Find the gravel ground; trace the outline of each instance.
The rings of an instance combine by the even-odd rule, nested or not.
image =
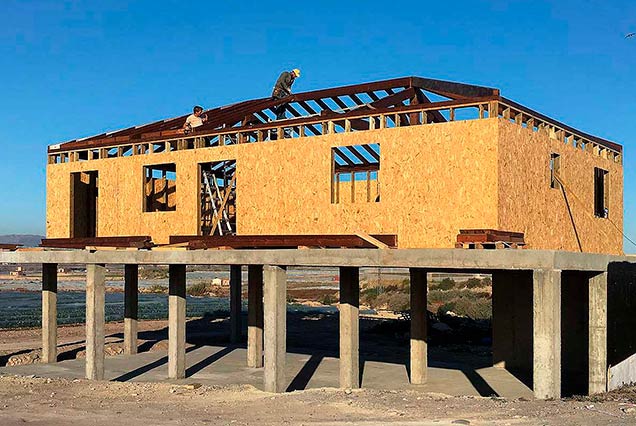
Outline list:
[[[200,425],[278,425],[282,424],[331,425],[351,424],[380,425],[623,425],[636,425],[635,391],[609,394],[600,399],[543,401],[495,398],[451,397],[441,394],[426,394],[414,391],[394,391],[317,389],[278,395],[268,394],[249,386],[209,387],[192,383],[188,385],[174,385],[167,383],[128,383],[4,376],[0,378],[0,424],[6,426],[27,424],[40,425],[90,425],[145,424],[160,425],[177,424]]]

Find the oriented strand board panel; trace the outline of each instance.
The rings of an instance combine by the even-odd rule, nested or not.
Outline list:
[[[499,129],[499,229],[523,232],[528,248],[579,251],[576,232],[584,252],[622,254],[622,236],[609,220],[622,230],[623,225],[623,170],[620,164],[550,138],[545,133],[535,132],[501,119]],[[594,167],[609,171],[609,219],[594,217]],[[561,176],[566,186],[567,203],[562,191],[550,188],[550,157],[552,153],[560,154]]]
[[[68,223],[70,219],[68,190],[71,172],[95,170],[99,173],[98,236],[151,235],[156,242],[167,242],[170,235],[198,233],[199,186],[198,163],[233,159],[237,160],[237,229],[239,234],[318,234],[366,232],[398,234],[400,247],[453,247],[456,235],[461,228],[497,227],[497,120],[476,120],[340,134],[220,147],[59,164],[48,165],[47,237],[69,237]],[[331,146],[379,143],[381,156],[379,177],[381,202],[355,202],[331,203]],[[176,163],[176,212],[143,212],[143,165]],[[356,199],[366,200],[366,188],[356,188]]]
[[[47,237],[69,237],[71,172],[97,170],[99,177],[98,236],[149,235],[158,243],[168,242],[170,235],[199,233],[199,163],[235,159],[237,163],[237,230],[239,234],[339,234],[356,232],[397,234],[400,247],[451,248],[460,229],[487,228],[524,232],[529,248],[579,251],[574,231],[575,225],[584,252],[622,253],[622,239],[609,220],[593,217],[593,169],[599,167],[609,171],[609,215],[613,223],[622,228],[622,166],[501,119],[483,119],[347,133],[256,143],[49,165],[47,169]],[[351,182],[341,182],[340,203],[332,203],[331,147],[373,143],[380,144],[379,185],[372,181],[372,199],[379,190],[380,202],[368,202],[365,181],[355,181],[355,202],[351,203]],[[143,166],[176,163],[176,180],[169,201],[176,203],[176,211],[143,212],[144,190]],[[561,154],[561,175],[572,192],[568,198],[573,221],[570,217],[562,192],[550,188],[549,158],[552,152]]]

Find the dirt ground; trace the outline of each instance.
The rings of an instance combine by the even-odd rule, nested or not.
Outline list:
[[[590,398],[576,398],[548,401],[494,397],[456,397],[414,389],[385,391],[369,389],[347,391],[330,388],[312,389],[276,395],[265,393],[251,386],[200,386],[193,382],[188,386],[166,383],[91,382],[84,380],[53,379],[34,377],[0,376],[0,425],[102,425],[135,424],[162,425],[172,424],[269,425],[289,424],[324,425],[358,424],[369,425],[610,425],[636,425],[636,387]],[[288,341],[291,346],[306,345],[307,336],[312,336],[313,347],[337,350],[337,317],[329,315],[313,316],[290,314]],[[39,329],[0,330],[0,365],[38,362],[41,335]],[[408,344],[396,345],[396,339],[405,339],[394,328],[392,322],[378,323],[378,319],[364,319],[360,328],[367,331],[364,346],[382,358],[390,356],[407,357]],[[230,328],[226,318],[191,319],[188,323],[188,345],[195,344],[198,340],[223,342]],[[166,321],[140,321],[140,351],[167,350]],[[84,348],[84,326],[59,326],[60,360],[80,356]],[[451,350],[449,345],[444,349],[431,347],[430,357],[444,358],[451,355],[467,363],[489,362],[491,356],[477,348],[470,352]],[[123,327],[121,323],[107,323],[106,328],[108,355],[119,354]]]
[[[134,424],[167,425],[171,424],[212,425],[331,425],[352,424],[375,425],[586,425],[636,425],[636,406],[625,395],[611,394],[601,402],[594,400],[541,401],[531,400],[509,400],[501,398],[451,397],[441,394],[426,394],[415,391],[395,391],[319,389],[276,395],[266,393],[249,386],[215,387],[199,386],[195,383],[188,385],[172,385],[168,383],[128,383],[4,376],[0,378],[0,424],[7,426],[28,424],[37,425],[101,425]]]

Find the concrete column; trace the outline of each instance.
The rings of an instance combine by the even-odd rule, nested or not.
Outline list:
[[[57,264],[43,264],[42,267],[42,363],[53,363],[57,361]]]
[[[125,265],[125,281],[124,304],[124,353],[127,355],[136,354],[138,350],[137,346],[138,330],[138,265]]]
[[[250,265],[248,268],[248,329],[247,352],[247,365],[251,368],[258,368],[263,367],[263,273],[263,269],[262,265]]]
[[[264,358],[265,362],[264,375],[264,389],[268,392],[284,392],[286,388],[285,371],[286,341],[286,271],[285,267],[267,265],[263,267],[264,283]]]
[[[607,391],[607,280],[607,271],[589,279],[589,390],[589,394],[601,393]]]
[[[230,339],[231,343],[237,343],[241,341],[242,337],[241,298],[241,290],[242,286],[241,267],[240,265],[232,265],[230,268]]]
[[[359,370],[359,269],[356,267],[340,267],[340,298],[339,313],[340,347],[339,364],[340,368],[339,381],[341,388],[356,389],[360,387]]]
[[[100,264],[88,264],[87,269],[86,302],[86,378],[94,380],[103,380],[104,376],[104,346],[105,336],[104,332],[105,320],[105,266]]]
[[[534,396],[539,399],[560,398],[561,392],[561,270],[533,270],[533,356],[534,360],[533,377]]]
[[[171,379],[179,379],[185,377],[185,345],[186,341],[185,336],[186,326],[185,322],[186,316],[186,265],[169,265],[169,311],[168,376]]]
[[[426,269],[410,268],[410,305],[411,321],[410,344],[410,378],[412,384],[424,384],[427,380],[427,273]]]

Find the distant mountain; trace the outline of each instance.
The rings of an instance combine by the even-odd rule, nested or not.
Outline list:
[[[21,244],[26,247],[36,247],[40,244],[41,240],[46,237],[39,235],[15,234],[8,235],[0,235],[0,243],[15,244]]]

